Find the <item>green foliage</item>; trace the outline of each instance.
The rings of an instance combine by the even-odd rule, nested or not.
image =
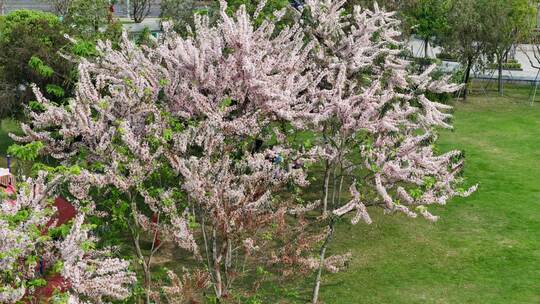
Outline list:
[[[273,13],[284,8],[290,7],[290,3],[289,0],[267,0],[265,6],[258,16],[254,21],[256,25],[260,25],[264,19],[273,19],[274,17]],[[231,15],[243,5],[245,6],[248,13],[252,15],[255,12],[260,1],[256,0],[227,0],[227,13]],[[219,11],[219,3],[217,0],[211,7],[209,13],[211,19],[215,19]],[[292,19],[290,15],[286,15],[278,25],[278,29],[290,23]]]
[[[49,66],[45,64],[42,60],[35,56],[32,56],[29,61],[29,66],[35,70],[38,74],[45,78],[49,78],[50,77],[54,74],[54,70]]]
[[[450,0],[418,0],[406,8],[403,12],[405,22],[410,32],[423,40],[429,42],[434,42],[438,41],[441,35],[445,31],[448,26],[448,20],[447,18],[450,5]]]
[[[59,97],[59,98],[64,97],[65,93],[64,89],[61,87],[57,85],[52,84],[48,84],[47,86],[46,84],[46,92],[54,96]]]
[[[510,61],[502,63],[501,65],[503,70],[522,70],[522,65],[518,62],[514,60],[510,60]],[[487,65],[489,69],[498,69],[498,64],[496,63],[491,63]]]
[[[44,12],[25,10],[19,10],[0,17],[0,82],[6,86],[0,86],[0,118],[11,115],[22,113],[22,107],[27,104],[33,99],[30,84],[35,83],[49,99],[58,100],[69,94],[53,95],[60,92],[58,89],[48,92],[46,86],[62,87],[67,92],[71,90],[72,83],[69,75],[74,65],[61,57],[59,53],[70,43],[64,36],[68,31],[56,15]]]
[[[96,0],[92,1],[82,0],[73,0],[70,4],[67,14],[64,18],[64,22],[72,28],[74,32],[76,32],[79,37],[92,40],[101,36],[100,29],[106,28],[109,22],[109,0]]]
[[[31,287],[29,288],[36,287],[41,287],[47,285],[47,281],[46,280],[41,278],[36,278],[38,279],[35,279],[27,281],[27,287]]]
[[[19,159],[27,161],[32,161],[36,160],[39,155],[40,150],[45,146],[41,141],[36,141],[25,145],[21,145],[15,144],[9,147],[7,153]]]
[[[55,273],[61,273],[64,268],[64,265],[62,261],[58,261],[53,265],[52,270]]]
[[[89,57],[94,57],[98,55],[95,43],[94,42],[82,39],[78,39],[76,43],[73,44],[71,48],[71,52],[75,55],[88,58]]]
[[[155,44],[153,39],[152,38],[152,33],[147,25],[142,30],[137,37],[136,41],[138,45],[141,45],[152,46]]]
[[[48,231],[47,232],[48,235],[53,238],[61,238],[66,237],[69,233],[72,225],[69,223],[67,224],[63,224],[59,226],[55,227],[50,227]]]
[[[174,22],[174,28],[177,32],[181,33],[185,33],[187,26],[193,26],[193,14],[196,9],[196,0],[161,0],[160,5],[160,17],[166,20]]]

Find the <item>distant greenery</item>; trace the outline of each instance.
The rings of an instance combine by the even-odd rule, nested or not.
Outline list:
[[[0,118],[12,116],[22,117],[24,106],[30,104],[35,98],[31,85],[35,84],[46,97],[56,102],[63,103],[69,98],[77,78],[75,68],[79,57],[93,57],[97,55],[95,44],[97,40],[102,39],[112,40],[114,44],[119,40],[121,31],[121,24],[108,14],[109,2],[104,0],[98,1],[75,0],[70,2],[66,16],[57,16],[51,13],[27,10],[19,10],[0,17]],[[77,42],[71,41],[64,36],[68,35]],[[64,57],[71,57],[70,61]]]
[[[61,98],[65,95],[65,90],[70,90],[73,84],[73,64],[61,57],[60,53],[68,47],[69,41],[63,36],[68,32],[58,17],[50,13],[26,10],[18,10],[0,18],[0,84],[0,117],[22,114],[22,106],[28,103],[35,98],[31,89],[31,84],[36,84],[48,98]]]
[[[517,60],[513,59],[512,59],[507,62],[502,63],[502,69],[505,70],[522,70],[522,66]],[[488,65],[489,70],[490,69],[497,69],[498,67],[497,63],[492,63]]]
[[[179,32],[185,32],[187,27],[193,25],[193,14],[196,8],[196,0],[161,0],[160,5],[160,17],[166,20],[174,22],[174,29]]]
[[[94,41],[97,39],[118,39],[121,32],[121,25],[109,11],[110,4],[109,0],[95,0],[91,1],[85,0],[72,0],[68,8],[67,13],[64,17],[64,21],[68,27],[70,27],[77,37],[87,40]]]

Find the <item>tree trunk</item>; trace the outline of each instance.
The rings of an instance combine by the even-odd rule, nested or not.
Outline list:
[[[323,216],[326,216],[328,211],[328,197],[329,191],[330,169],[330,162],[327,160],[325,164],[324,186],[323,191]]]
[[[316,279],[312,297],[312,304],[317,304],[318,300],[321,282],[322,272],[324,267],[324,263],[326,254],[326,251],[331,240],[333,236],[334,230],[334,223],[333,219],[329,225],[330,229],[326,238],[321,248],[320,253],[319,266]]]
[[[337,182],[336,173],[337,169],[337,165],[335,165],[333,169],[332,178],[333,183],[332,196],[331,209],[335,208],[336,204],[335,202],[337,189],[338,185]]]
[[[212,234],[212,244],[213,272],[214,282],[213,282],[215,294],[217,300],[220,304],[220,300],[227,294],[227,291],[225,283],[221,273],[222,269],[222,265],[223,257],[222,251],[223,247],[218,248],[218,244],[217,235],[215,228],[214,227]]]
[[[341,201],[342,189],[344,181],[343,169],[341,169],[340,172],[341,174],[339,186],[339,190],[337,202],[338,205],[336,206],[341,206]]]
[[[468,94],[468,89],[470,77],[470,72],[472,68],[472,58],[468,58],[467,62],[467,66],[465,72],[464,78],[464,82],[463,99],[466,99]]]
[[[424,43],[424,58],[428,58],[429,44],[429,39],[427,38],[425,38]]]
[[[131,208],[131,214],[133,218],[133,224],[134,228],[130,226],[130,234],[132,238],[133,243],[135,247],[137,256],[142,266],[144,274],[145,303],[150,304],[151,276],[151,270],[150,268],[151,258],[150,256],[147,262],[141,249],[140,242],[140,236],[138,223],[137,218],[137,207],[135,202],[131,195],[132,194],[128,194],[130,202]]]
[[[502,71],[503,59],[501,55],[499,58],[498,56],[498,92],[501,97],[503,94],[502,74]]]
[[[143,269],[144,277],[145,302],[147,304],[151,303],[150,301],[151,279],[150,267],[149,266],[146,262],[140,246],[140,236],[139,234],[132,231],[131,235],[132,237],[133,242],[136,249],[137,256],[140,262]]]
[[[150,270],[148,266],[149,265],[145,265],[144,270],[144,285],[146,297],[146,302],[147,304],[151,303],[150,296],[150,292],[152,283]]]

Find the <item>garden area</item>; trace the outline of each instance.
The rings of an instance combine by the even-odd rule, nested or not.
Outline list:
[[[243,0],[206,2],[203,9],[198,1],[170,0],[160,3],[162,32],[127,32],[111,5],[127,5],[137,25],[158,5],[145,0],[117,1],[51,1],[52,12],[17,10],[0,16],[0,303],[100,304],[105,303],[244,304],[441,303],[540,303],[540,161],[540,100],[537,78],[513,83],[502,78],[503,67],[521,64],[525,73],[534,70],[540,49],[533,23],[538,4],[523,0],[480,0],[334,1]],[[425,42],[423,57],[412,55],[406,42],[412,38]],[[527,63],[511,58],[511,51],[519,47],[530,57]],[[443,69],[446,56],[459,64],[455,70]],[[474,79],[484,70],[495,71],[492,79]],[[429,56],[429,47],[439,46],[445,56]]]

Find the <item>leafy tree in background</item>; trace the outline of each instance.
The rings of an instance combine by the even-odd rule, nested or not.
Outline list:
[[[478,0],[481,13],[481,25],[485,28],[484,35],[480,38],[486,45],[485,55],[494,59],[497,65],[498,75],[498,90],[499,94],[503,95],[502,74],[502,66],[514,44],[524,39],[529,35],[536,25],[537,9],[536,3],[529,0]]]
[[[288,0],[269,0],[265,1],[265,5],[259,13],[257,18],[254,20],[255,24],[259,24],[267,18],[274,19],[273,14],[274,12],[290,6],[292,1]],[[227,3],[227,13],[231,15],[236,11],[244,4],[248,13],[249,14],[254,14],[258,7],[261,2],[260,0],[228,0]],[[216,19],[219,11],[219,1],[215,1],[214,5],[211,8],[210,14],[212,19]],[[287,23],[292,20],[286,16],[282,19],[282,23]],[[301,3],[306,2],[304,1],[300,1]]]
[[[410,31],[410,33],[415,35],[424,42],[424,57],[427,58],[429,50],[429,44],[433,43],[437,44],[440,39],[441,33],[445,32],[448,25],[448,15],[450,0],[418,0],[406,5],[402,9],[403,19],[405,23],[404,28],[405,32]]]
[[[50,4],[52,6],[53,10],[54,13],[60,16],[66,16],[73,2],[73,0],[47,0],[46,2]]]
[[[131,16],[135,23],[141,23],[150,13],[151,8],[154,1],[152,0],[130,0],[131,8]]]
[[[72,75],[73,64],[62,58],[59,52],[68,48],[70,43],[64,36],[67,30],[57,16],[44,12],[25,10],[19,10],[0,18],[0,80],[3,89],[0,93],[0,117],[4,117],[21,112],[21,106],[29,103],[34,97],[29,84],[35,83],[51,100],[60,101],[65,97],[67,91],[72,88],[74,79]]]
[[[111,3],[107,0],[97,0],[93,1],[83,0],[71,0],[67,12],[63,19],[66,24],[77,37],[94,41],[98,39],[110,39],[118,42],[119,34],[121,31],[121,25],[112,18],[111,19],[109,8]]]
[[[467,98],[468,89],[468,85],[470,81],[470,74],[474,65],[481,65],[484,58],[482,55],[486,52],[486,44],[485,39],[487,32],[491,30],[482,21],[483,8],[481,1],[475,0],[453,0],[448,15],[448,26],[441,37],[443,46],[446,51],[456,55],[458,60],[464,66],[464,72],[462,81],[465,85],[463,92],[463,98]]]
[[[196,8],[196,0],[162,0],[160,3],[160,17],[165,20],[171,21],[174,23],[174,27],[175,31],[180,32],[185,32],[188,25],[191,26],[193,25],[193,13]]]

